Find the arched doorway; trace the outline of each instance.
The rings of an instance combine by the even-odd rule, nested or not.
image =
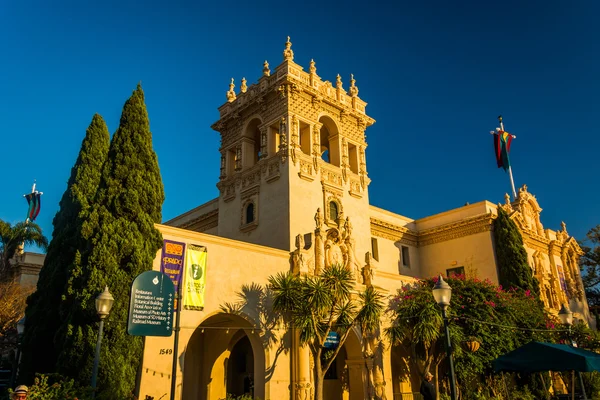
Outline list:
[[[237,396],[246,395],[254,396],[254,358],[251,344],[247,336],[242,331],[238,331],[237,335],[239,338],[233,346],[228,360],[227,371],[227,393]]]
[[[254,331],[252,324],[242,317],[237,315],[219,313],[204,320],[196,329],[190,338],[185,352],[183,376],[183,400],[215,400],[224,399],[228,393],[239,395],[247,393],[262,399],[266,398],[265,377],[265,351],[258,333]]]
[[[362,400],[367,398],[366,387],[366,365],[362,354],[360,342],[358,337],[354,331],[352,331],[326,374],[323,389],[323,399],[334,400]]]

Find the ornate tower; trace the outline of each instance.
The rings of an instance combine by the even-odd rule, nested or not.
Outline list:
[[[355,229],[366,234],[364,242],[356,244],[368,252],[370,245],[370,232],[368,192],[369,179],[367,175],[365,156],[365,129],[376,121],[365,114],[366,103],[359,98],[355,78],[351,76],[349,89],[345,90],[339,74],[334,85],[318,77],[315,62],[311,60],[308,72],[295,62],[289,36],[283,54],[283,62],[272,71],[265,60],[262,76],[256,84],[248,86],[244,77],[237,94],[233,78],[227,93],[227,102],[219,108],[220,119],[211,127],[221,134],[221,162],[219,188],[219,210],[218,235],[286,250],[294,249],[296,235],[311,232],[314,228],[314,216],[317,209],[322,209],[325,225],[336,226],[349,216]]]

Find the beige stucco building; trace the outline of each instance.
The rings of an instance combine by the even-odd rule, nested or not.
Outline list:
[[[182,310],[179,340],[176,399],[223,399],[227,393],[239,394],[250,392],[259,399],[310,399],[311,378],[309,349],[299,347],[293,334],[271,320],[262,289],[270,275],[291,270],[298,274],[317,274],[325,266],[339,261],[354,272],[357,291],[369,284],[390,296],[403,285],[421,277],[461,273],[498,282],[492,226],[499,205],[485,201],[415,220],[370,205],[365,132],[375,121],[366,114],[366,103],[358,97],[356,82],[352,77],[346,89],[339,74],[333,84],[320,78],[312,60],[307,71],[295,62],[288,37],[281,64],[271,70],[266,61],[259,82],[248,86],[244,78],[237,92],[233,80],[227,92],[227,102],[219,108],[220,118],[212,127],[221,134],[219,197],[159,226],[164,238],[208,247],[204,310]],[[556,314],[561,304],[568,302],[576,317],[592,324],[577,265],[581,250],[564,225],[557,231],[542,227],[539,202],[524,186],[513,201],[506,197],[504,206],[521,230],[534,273],[542,288],[542,299],[550,311]],[[419,390],[399,378],[399,353],[382,337],[384,351],[372,351],[357,332],[350,335],[325,383],[325,399],[401,398],[400,394]],[[168,398],[170,392],[173,337],[146,337],[140,391],[141,397]],[[153,268],[159,271],[161,252],[157,253]]]

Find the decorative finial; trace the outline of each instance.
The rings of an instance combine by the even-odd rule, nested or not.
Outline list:
[[[505,198],[505,203],[506,205],[510,205],[511,201],[510,203],[510,195],[507,193],[505,193],[504,200]]]
[[[338,74],[337,73],[336,82],[336,88],[341,89],[343,89],[342,84],[341,76]]]
[[[247,89],[247,82],[245,77],[243,77],[241,82],[241,86],[240,89],[242,93],[246,93]]]
[[[269,64],[267,60],[266,59],[263,65],[263,76],[267,76],[266,77],[270,76],[270,73]]]
[[[229,89],[226,94],[227,96],[227,100],[228,102],[232,102],[236,99],[236,95],[234,90],[235,86],[234,82],[234,78],[231,78],[231,82],[229,85]]]
[[[566,224],[563,220],[561,223],[561,227],[563,232],[567,232],[566,225]]]
[[[349,91],[351,96],[353,97],[357,97],[358,93],[358,87],[355,85],[356,81],[354,78],[353,74],[351,74],[350,87]]]
[[[309,72],[312,74],[316,74],[316,64],[314,60],[315,59],[311,59],[309,68]]]
[[[291,49],[292,44],[290,40],[290,39],[289,35],[287,38],[287,42],[285,44],[285,48],[283,52],[284,61],[293,61],[294,55],[293,51]]]

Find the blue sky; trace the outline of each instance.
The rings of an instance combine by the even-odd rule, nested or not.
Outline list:
[[[597,182],[600,109],[600,29],[597,23],[600,3],[593,1],[483,1],[384,2],[330,3],[325,1],[299,3],[166,1],[4,1],[0,3],[0,146],[5,167],[1,185],[0,218],[13,223],[25,219],[27,205],[22,195],[30,190],[33,178],[44,193],[42,211],[37,221],[50,236],[51,222],[93,113],[102,114],[112,134],[117,128],[122,105],[140,80],[145,91],[152,132],[166,193],[163,214],[165,221],[218,195],[219,137],[209,126],[218,119],[217,107],[224,103],[230,77],[248,79],[249,85],[259,79],[265,58],[273,68],[280,63],[287,34],[291,36],[296,61],[307,69],[312,57],[322,78],[333,82],[339,72],[347,88],[350,72],[355,75],[362,99],[368,102],[367,113],[378,121],[367,130],[367,167],[371,180],[370,203],[414,219],[486,199],[498,203],[510,189],[508,175],[496,168],[490,132],[497,126],[496,116],[503,114],[506,129],[517,136],[510,153],[517,185],[527,184],[542,206],[542,224],[555,230],[564,219],[571,235],[580,238],[600,221],[600,187]]]

